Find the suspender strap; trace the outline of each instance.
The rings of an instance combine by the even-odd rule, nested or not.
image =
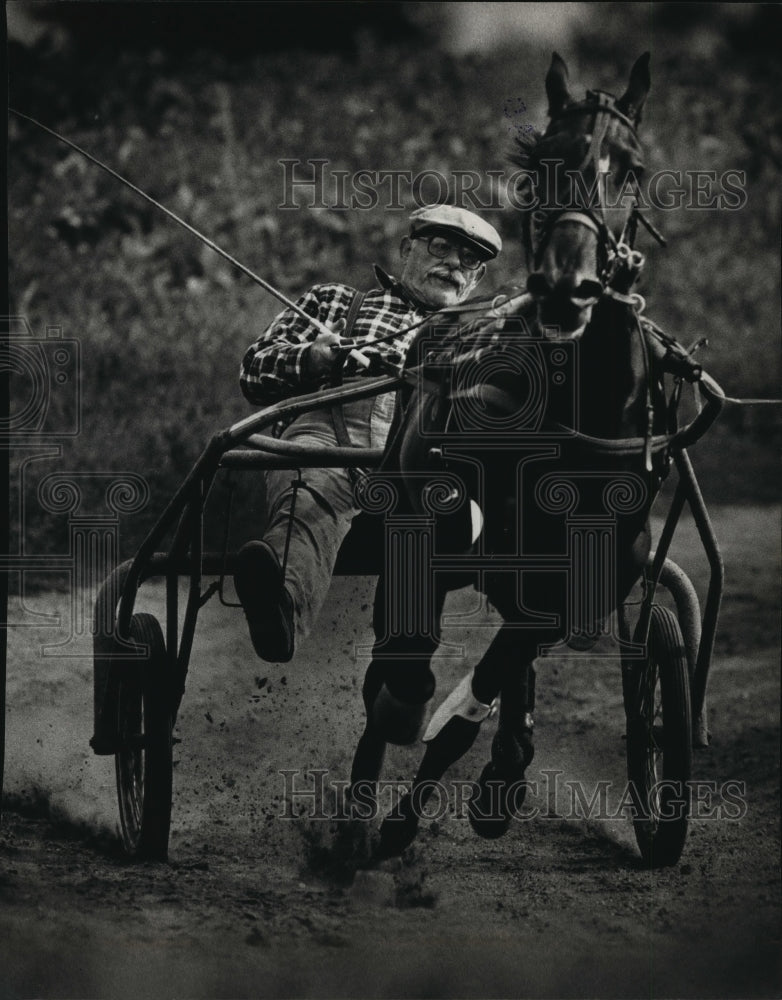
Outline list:
[[[346,339],[350,339],[354,328],[357,317],[366,295],[364,291],[356,291],[346,315],[346,326],[344,334]]]
[[[331,407],[331,416],[338,445],[345,447],[351,447],[352,443],[347,429],[341,403]],[[355,322],[366,294],[365,292],[357,291],[352,300],[346,316],[346,325],[343,336],[347,339],[351,338]],[[332,385],[339,385],[342,380],[342,371],[339,367],[332,378]]]

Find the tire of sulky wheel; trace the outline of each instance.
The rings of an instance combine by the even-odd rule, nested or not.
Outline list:
[[[670,609],[654,606],[652,610],[647,657],[637,669],[627,711],[627,757],[629,782],[634,793],[634,831],[643,860],[649,868],[674,866],[680,859],[687,836],[690,808],[690,795],[692,731],[690,691],[686,653],[678,620]]]
[[[160,624],[153,615],[142,613],[131,616],[129,638],[133,643],[146,648],[145,656],[128,659],[119,664],[118,730],[120,743],[115,759],[119,811],[123,846],[130,857],[140,860],[167,861],[172,799],[172,726],[170,684],[164,638]]]

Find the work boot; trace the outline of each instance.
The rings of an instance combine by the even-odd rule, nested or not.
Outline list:
[[[246,543],[238,553],[234,581],[235,588],[246,617],[253,646],[259,658],[272,662],[287,662],[292,659],[294,650],[294,616],[293,601],[285,586],[283,571],[275,551],[265,542],[256,540]]]

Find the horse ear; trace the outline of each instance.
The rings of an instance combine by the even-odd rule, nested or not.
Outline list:
[[[618,109],[637,124],[640,122],[642,109],[650,88],[651,80],[649,67],[650,53],[646,52],[638,58],[631,70],[628,87],[625,93],[619,100],[616,105]]]
[[[571,96],[568,87],[568,71],[565,62],[555,51],[552,55],[551,64],[545,80],[546,93],[549,101],[548,114],[551,119],[558,114],[571,103]]]

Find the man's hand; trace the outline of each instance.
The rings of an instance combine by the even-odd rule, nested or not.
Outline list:
[[[319,333],[315,340],[310,343],[306,356],[306,370],[308,377],[315,379],[330,373],[336,359],[341,343],[341,335],[345,329],[345,320],[341,319],[335,323],[331,331],[327,333]]]

